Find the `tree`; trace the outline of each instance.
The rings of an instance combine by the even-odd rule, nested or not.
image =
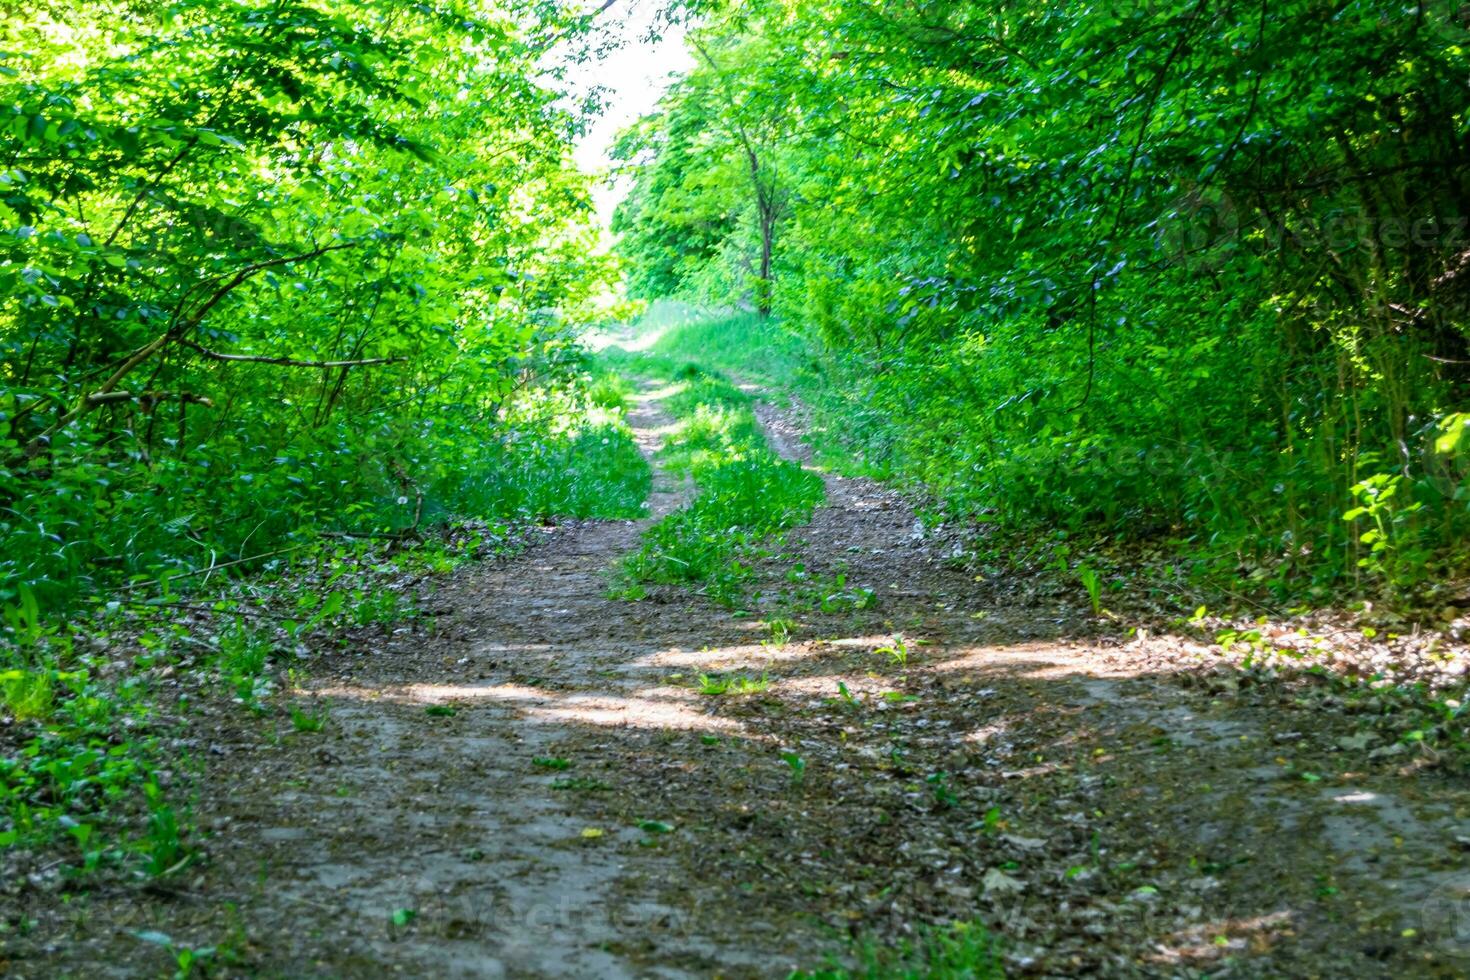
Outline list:
[[[591,24],[579,4],[494,5],[469,0],[333,2],[67,2],[4,23],[0,108],[4,158],[0,195],[0,599],[26,581],[42,593],[74,593],[102,568],[141,571],[250,543],[260,547],[323,522],[341,523],[344,493],[362,520],[388,522],[406,486],[447,477],[442,439],[468,438],[479,445],[511,393],[568,364],[566,337],[610,272],[592,250],[587,179],[570,162],[576,122],[546,69],[550,49],[569,44]]]
[[[770,126],[746,164],[751,213],[761,214],[759,177],[775,147],[779,219],[749,226],[776,230],[774,314],[825,345],[829,369],[844,370],[856,404],[892,420],[891,451],[963,510],[1075,526],[1188,528],[1243,556],[1355,574],[1365,556],[1358,504],[1384,473],[1404,482],[1398,554],[1422,556],[1467,520],[1464,484],[1435,477],[1438,432],[1463,408],[1470,350],[1465,224],[1470,211],[1470,80],[1460,66],[1470,38],[1454,4],[1173,1],[1118,5],[752,1],[705,5],[695,44],[707,54],[677,92],[712,91],[728,123],[721,142],[738,150],[742,124]],[[661,241],[674,253],[687,241],[672,209],[642,207],[627,214],[625,242]],[[702,283],[741,236],[736,223],[719,249],[704,240],[677,277],[685,288]],[[682,157],[678,186],[730,185],[727,156]],[[652,201],[671,164],[660,155],[641,168],[634,200]],[[644,124],[651,145],[665,133],[668,114]]]
[[[752,84],[765,59],[763,40],[749,37],[731,45],[715,33],[708,42],[695,33],[690,42],[701,58],[701,66],[679,82],[665,98],[659,114],[624,135],[617,150],[621,159],[640,162],[648,175],[622,208],[613,229],[626,237],[623,249],[635,271],[635,292],[646,296],[690,285],[711,298],[726,300],[747,296],[762,317],[772,310],[779,230],[790,209],[791,181],[786,150],[795,128],[794,110],[780,89],[756,89]]]

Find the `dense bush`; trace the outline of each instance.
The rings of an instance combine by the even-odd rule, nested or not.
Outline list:
[[[646,475],[631,443],[607,415],[589,420],[568,385],[581,369],[570,340],[605,280],[605,261],[592,254],[587,181],[569,162],[577,122],[548,68],[548,52],[574,50],[588,23],[576,4],[515,7],[467,2],[85,3],[61,0],[0,25],[0,129],[7,153],[0,176],[0,602],[14,600],[22,585],[51,608],[133,575],[156,575],[274,552],[318,531],[395,531],[447,513],[504,517],[521,512],[636,512]]]

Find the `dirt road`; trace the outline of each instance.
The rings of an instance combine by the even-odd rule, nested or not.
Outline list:
[[[1247,684],[1177,637],[1129,638],[1091,614],[1087,601],[954,568],[899,495],[875,483],[826,475],[829,504],[754,571],[750,609],[736,612],[672,587],[636,603],[607,598],[609,567],[636,546],[642,523],[585,523],[546,528],[520,557],[458,571],[423,600],[440,614],[315,664],[303,696],[331,704],[327,728],[317,735],[243,718],[211,744],[195,810],[211,859],[172,891],[103,894],[51,915],[11,953],[14,975],[158,975],[174,954],[134,935],[156,929],[182,945],[220,947],[239,963],[223,972],[271,976],[677,977],[783,976],[865,940],[900,941],[918,921],[981,920],[999,933],[1008,972],[1049,976],[1459,976],[1470,967],[1470,796],[1465,785],[1391,753],[1375,757],[1348,714],[1324,710],[1292,686]],[[782,455],[804,460],[799,418],[765,407],[760,418]],[[647,393],[631,419],[650,455],[670,422]],[[651,507],[653,518],[679,506],[688,491],[660,473]],[[700,694],[700,674],[748,679],[752,693]]]

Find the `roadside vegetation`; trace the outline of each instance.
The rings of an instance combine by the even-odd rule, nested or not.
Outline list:
[[[1470,32],[1455,4],[1360,3],[1338,12],[1307,1],[1259,7],[1179,2],[1057,7],[756,2],[715,7],[691,37],[695,65],[620,145],[636,186],[616,218],[635,296],[679,296],[752,312],[665,343],[795,382],[828,434],[865,470],[893,474],[933,495],[935,519],[985,524],[1007,535],[1079,537],[1105,546],[1145,544],[1193,578],[1212,579],[1283,607],[1373,597],[1431,614],[1461,604],[1470,522],[1470,413],[1465,412],[1470,239],[1466,234],[1466,88],[1460,71]]]
[[[0,710],[9,720],[0,736],[0,840],[6,872],[19,875],[42,866],[83,888],[91,876],[168,879],[208,854],[190,819],[191,786],[202,745],[223,712],[239,712],[240,723],[276,732],[275,737],[310,737],[331,724],[330,703],[301,696],[317,655],[366,645],[398,627],[432,630],[435,582],[467,562],[505,556],[517,550],[534,522],[583,518],[635,518],[643,514],[649,486],[649,467],[633,443],[620,407],[610,407],[607,392],[620,388],[616,377],[583,375],[526,401],[508,419],[541,418],[511,442],[482,449],[478,473],[454,513],[438,513],[406,530],[309,537],[288,553],[255,563],[195,569],[159,580],[143,577],[81,608],[65,622],[46,616],[29,587],[3,606],[8,640],[0,668]],[[545,421],[550,407],[558,422]]]
[[[648,492],[649,471],[624,422],[621,381],[592,372],[574,336],[601,315],[593,303],[612,275],[588,220],[590,180],[568,160],[579,119],[556,80],[536,67],[553,49],[575,57],[589,22],[577,11],[550,3],[528,11],[388,3],[47,4],[0,25],[0,114],[6,153],[0,193],[0,870],[17,883],[28,873],[173,877],[201,856],[190,822],[191,772],[205,763],[195,725],[220,702],[305,738],[331,724],[329,709],[294,699],[316,652],[427,617],[419,586],[467,559],[504,554],[537,519],[638,516]]]

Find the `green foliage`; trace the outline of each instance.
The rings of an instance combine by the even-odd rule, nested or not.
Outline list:
[[[781,759],[788,767],[791,784],[795,786],[801,785],[804,781],[807,765],[806,760],[795,752],[782,752]]]
[[[683,356],[708,348],[718,363],[794,386],[813,411],[818,449],[844,448],[857,472],[900,475],[941,498],[941,518],[989,522],[1006,531],[1159,538],[1194,556],[1197,574],[1241,577],[1284,594],[1334,595],[1340,581],[1399,591],[1433,582],[1464,561],[1470,514],[1464,397],[1470,351],[1464,151],[1467,96],[1458,74],[1470,36],[1450,3],[1406,11],[1386,0],[1370,0],[1339,16],[1305,0],[1255,7],[1176,0],[1104,11],[1086,4],[755,3],[711,5],[692,37],[705,56],[628,140],[637,184],[622,216],[625,253],[652,272],[636,288],[757,306],[758,189],[734,175],[745,144],[732,119],[764,125],[754,148],[781,189],[769,283],[779,325],[738,317],[666,332],[656,349]],[[1377,510],[1368,505],[1392,478],[1400,487]],[[727,100],[743,109],[707,124]]]
[[[245,958],[242,949],[246,943],[246,939],[238,925],[225,941],[217,945],[193,947],[176,942],[167,934],[153,930],[135,931],[132,935],[140,941],[164,948],[173,956],[175,965],[173,980],[185,980],[197,976],[213,976],[217,967],[239,966]],[[234,906],[226,906],[233,913]]]
[[[765,673],[755,678],[737,674],[733,675],[711,674],[701,673],[697,679],[697,688],[700,694],[708,696],[720,696],[728,694],[743,695],[763,693],[769,689],[771,682],[769,677]]]
[[[54,692],[53,685],[56,672],[48,670],[33,670],[21,668],[0,672],[0,706],[17,721],[44,720],[51,715],[54,705]]]
[[[290,716],[292,724],[294,730],[301,733],[311,733],[320,732],[325,726],[330,714],[329,707],[324,703],[316,712],[307,711],[294,705],[290,706]]]
[[[0,758],[0,847],[36,846],[72,838],[79,865],[92,870],[104,856],[123,854],[112,811],[146,792],[156,818],[149,822],[166,839],[171,811],[163,813],[153,772],[156,760],[153,741],[142,724],[147,716],[142,687],[132,680],[108,687],[95,680],[91,662],[72,657],[63,646],[59,651],[34,652],[29,659],[14,656],[0,673],[0,706],[16,751]],[[153,855],[164,852],[146,841],[136,849],[147,857],[146,866],[154,869]],[[98,827],[105,828],[111,840],[105,839]]]
[[[886,655],[893,664],[899,667],[907,667],[909,659],[909,650],[906,638],[903,634],[895,634],[890,644],[877,648],[874,652],[880,655]]]
[[[265,672],[275,647],[274,640],[268,632],[248,626],[242,619],[237,621],[220,635],[217,646],[217,668],[219,675],[232,689],[237,700],[248,706],[258,706],[261,699],[271,693],[273,685]]]
[[[833,614],[871,609],[877,606],[877,596],[873,589],[863,586],[850,586],[845,572],[838,572],[829,579],[813,582],[799,591],[799,598],[823,613]],[[789,577],[796,582],[808,582],[805,572],[796,571]],[[903,648],[901,660],[906,661],[907,650]]]
[[[572,333],[593,317],[592,299],[609,282],[610,264],[593,250],[587,179],[571,167],[569,149],[579,126],[546,62],[550,48],[575,55],[589,23],[572,4],[340,2],[230,3],[178,0],[151,5],[62,3],[62,12],[8,18],[0,28],[0,130],[10,161],[0,179],[0,602],[16,599],[23,584],[53,613],[135,576],[153,580],[304,545],[317,531],[395,532],[450,517],[636,514],[647,478],[603,382],[583,386]]]
[[[1102,613],[1101,596],[1102,583],[1098,573],[1088,565],[1084,564],[1077,569],[1078,578],[1088,595],[1093,614],[1098,615]]]
[[[156,782],[150,781],[143,786],[149,810],[143,852],[146,856],[144,871],[152,877],[160,877],[180,871],[192,858],[194,854],[184,844],[182,827],[174,809],[164,798],[161,790]]]
[[[1366,549],[1357,565],[1395,584],[1409,585],[1421,578],[1429,556],[1417,544],[1426,530],[1412,517],[1425,506],[1422,500],[1408,500],[1398,494],[1407,488],[1402,474],[1373,474],[1351,488],[1356,504],[1342,516],[1361,530],[1357,540]]]

